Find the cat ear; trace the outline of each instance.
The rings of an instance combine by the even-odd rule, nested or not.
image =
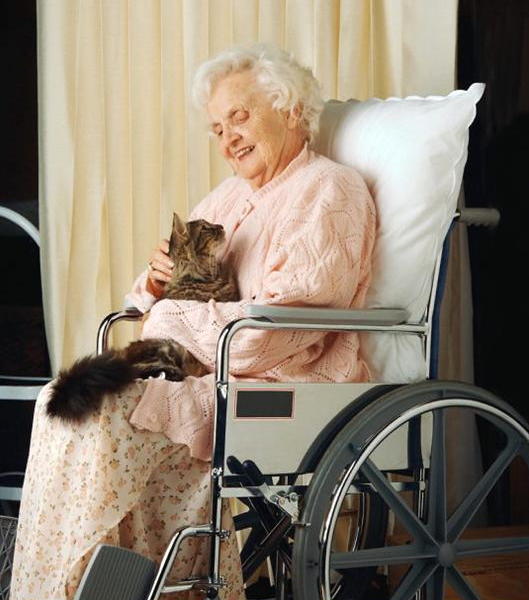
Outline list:
[[[179,217],[177,213],[173,213],[173,219],[172,230],[169,242],[169,254],[170,258],[174,261],[176,260],[176,254],[177,248],[181,246],[186,242],[188,238],[185,225]]]
[[[190,245],[196,250],[198,241],[201,236],[204,224],[202,220],[191,222],[188,225],[188,234],[192,244]]]
[[[181,237],[186,237],[186,227],[184,222],[180,218],[176,212],[173,215],[172,234]]]

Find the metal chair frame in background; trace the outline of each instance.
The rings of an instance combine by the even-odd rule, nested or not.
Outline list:
[[[0,600],[8,600],[17,523],[17,507],[21,500],[24,471],[8,471],[0,473]],[[42,388],[51,378],[39,377],[0,375],[0,397],[1,401],[34,402]],[[25,232],[40,249],[40,235],[38,229],[25,217],[19,213],[5,206],[0,206],[0,217],[12,223]]]

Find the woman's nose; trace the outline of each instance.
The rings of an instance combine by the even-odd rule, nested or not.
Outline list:
[[[223,129],[223,136],[222,134],[223,143],[227,148],[234,142],[238,140],[241,136],[237,129],[230,126],[228,126]]]

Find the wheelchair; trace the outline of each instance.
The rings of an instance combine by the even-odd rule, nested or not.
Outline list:
[[[222,502],[236,497],[248,510],[235,516],[235,529],[246,532],[241,554],[244,581],[249,581],[264,562],[271,566],[277,600],[343,600],[369,598],[372,581],[385,582],[390,571],[401,573],[387,595],[393,600],[443,600],[447,585],[463,600],[476,600],[481,597],[460,569],[460,561],[529,551],[529,533],[521,531],[507,537],[467,534],[473,526],[490,492],[513,463],[522,462],[529,468],[529,426],[520,415],[496,395],[468,383],[436,380],[439,314],[449,237],[445,238],[430,275],[427,306],[417,320],[404,308],[377,308],[358,310],[250,305],[246,316],[229,324],[221,333],[217,347],[215,398],[216,406],[211,473],[210,519],[208,523],[190,524],[175,532],[159,565],[131,551],[109,546],[97,547],[75,597],[80,600],[156,600],[166,594],[197,589],[214,599],[225,583],[219,568],[220,547],[228,533],[221,525]],[[374,333],[393,339],[398,335],[418,340],[426,372],[422,381],[351,383],[255,382],[232,380],[229,376],[230,342],[242,328]],[[469,423],[486,423],[502,441],[497,455],[455,507],[449,506],[451,470],[447,458],[451,448],[447,435],[451,421],[466,418]],[[166,581],[183,540],[190,537],[207,537],[210,544],[209,572],[170,585]],[[452,209],[449,219],[470,224],[491,224],[498,219],[495,211]],[[98,352],[106,348],[111,325],[122,320],[137,320],[142,314],[131,308],[106,317],[98,334]]]

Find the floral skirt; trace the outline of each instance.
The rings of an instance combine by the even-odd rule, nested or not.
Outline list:
[[[137,381],[120,394],[107,397],[98,413],[79,425],[72,426],[48,417],[45,412],[49,386],[41,392],[36,405],[30,453],[22,499],[11,588],[11,600],[64,600],[73,598],[87,563],[97,544],[104,543],[126,547],[158,562],[175,528],[186,525],[200,525],[208,522],[210,464],[190,456],[187,446],[175,444],[161,434],[135,430],[128,420],[143,393],[145,381]],[[193,575],[207,574],[208,541],[205,537],[185,540],[178,554],[168,583]],[[225,600],[245,599],[236,536],[231,534],[221,547],[221,572],[228,584],[219,595]],[[200,598],[200,593],[191,592],[170,595],[163,598]],[[234,530],[231,516],[224,510],[224,527]]]

